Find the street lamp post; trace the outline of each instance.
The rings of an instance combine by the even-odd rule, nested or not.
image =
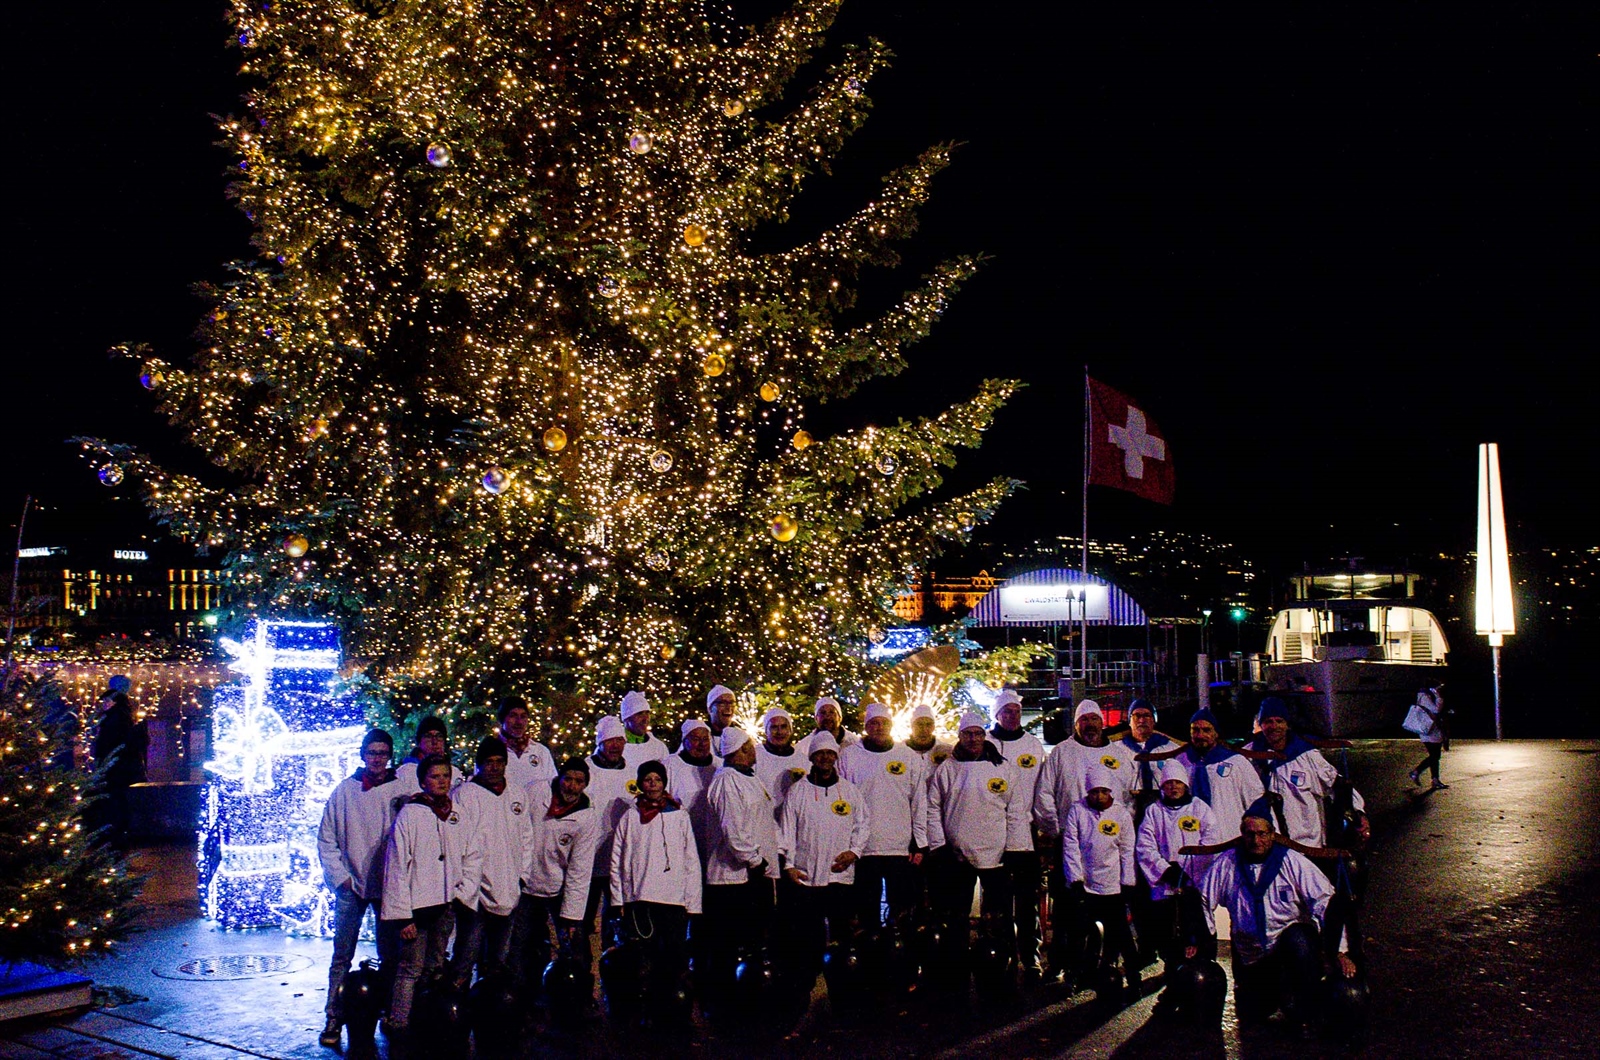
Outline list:
[[[1497,443],[1484,443],[1479,447],[1479,475],[1476,596],[1476,631],[1489,639],[1493,661],[1495,732],[1497,741],[1503,738],[1501,707],[1501,649],[1504,637],[1516,633],[1500,478]]]

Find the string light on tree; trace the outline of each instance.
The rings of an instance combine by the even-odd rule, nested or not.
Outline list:
[[[167,364],[153,402],[219,470],[214,477],[171,469],[111,440],[84,442],[90,465],[124,468],[151,512],[177,535],[223,556],[252,600],[339,618],[352,651],[391,687],[413,688],[471,736],[489,727],[483,705],[510,691],[528,694],[566,750],[588,745],[597,708],[626,686],[687,709],[710,674],[737,674],[762,686],[806,675],[794,702],[821,689],[862,688],[872,673],[865,632],[889,622],[894,596],[915,567],[966,540],[1016,486],[1004,478],[958,492],[941,477],[961,450],[975,447],[1016,384],[989,380],[937,413],[873,431],[841,419],[821,441],[802,428],[809,408],[850,398],[868,380],[897,373],[978,263],[964,256],[890,279],[902,293],[873,315],[851,309],[867,272],[895,260],[951,151],[933,145],[812,233],[775,248],[764,241],[866,120],[868,87],[889,57],[874,41],[823,53],[836,2],[802,0],[756,29],[719,29],[693,6],[557,3],[538,19],[511,5],[475,5],[470,16],[424,6],[399,17],[355,17],[333,0],[264,6],[235,0],[232,17],[251,87],[247,112],[220,122],[238,169],[230,191],[252,222],[261,255],[214,288],[192,363]],[[293,561],[280,546],[288,526],[316,539],[316,564]],[[893,482],[872,471],[876,452],[895,455]],[[147,349],[126,349],[142,369],[155,360]]]

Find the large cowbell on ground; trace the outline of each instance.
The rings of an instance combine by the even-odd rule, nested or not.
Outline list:
[[[333,623],[256,619],[239,640],[221,639],[242,679],[216,689],[212,709],[212,759],[204,765],[211,777],[199,832],[199,889],[204,914],[227,928],[279,927],[294,934],[331,934],[332,896],[325,886],[317,851],[317,833],[324,806],[334,787],[360,767],[360,742],[365,730],[359,706],[334,694],[341,654],[339,628]]]

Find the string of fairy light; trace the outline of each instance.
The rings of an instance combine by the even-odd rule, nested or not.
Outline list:
[[[891,266],[950,150],[937,146],[887,176],[878,195],[811,241],[776,252],[754,250],[749,229],[777,219],[869,112],[866,86],[889,58],[878,43],[845,49],[805,94],[784,89],[821,43],[839,4],[811,0],[737,41],[723,40],[689,10],[649,0],[604,5],[440,0],[397,8],[315,0],[235,4],[233,16],[252,89],[247,115],[221,122],[239,165],[232,192],[255,226],[260,262],[238,264],[214,301],[192,369],[130,347],[161,410],[239,481],[219,487],[106,441],[84,443],[99,464],[138,483],[152,511],[182,537],[227,553],[236,588],[270,606],[344,617],[355,653],[452,698],[560,686],[600,702],[631,686],[671,703],[690,703],[711,682],[799,681],[813,688],[864,688],[866,643],[919,563],[972,535],[1016,485],[1001,479],[959,496],[930,500],[959,448],[974,446],[1016,384],[996,380],[940,415],[816,436],[807,410],[905,366],[904,349],[930,330],[978,261],[949,260],[876,318],[854,314],[854,283],[865,267]]]

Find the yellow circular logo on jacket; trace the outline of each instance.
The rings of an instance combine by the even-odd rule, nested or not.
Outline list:
[[[899,760],[891,760],[886,765],[886,770],[890,775],[897,776],[905,775],[906,769],[906,764]]]
[[[625,789],[628,794],[636,796],[640,791],[637,781],[634,779],[628,779],[625,784]]]
[[[933,756],[933,761],[935,765],[942,764],[949,756],[949,752],[936,752]]]
[[[1197,818],[1190,816],[1179,817],[1178,823],[1181,830],[1185,832],[1197,832],[1200,827],[1200,823]]]
[[[1003,794],[1009,789],[1006,780],[1000,777],[993,777],[987,783],[987,787],[989,791],[995,794]]]
[[[851,814],[852,810],[851,804],[847,801],[843,799],[838,799],[832,805],[832,810],[836,815],[847,816]]]
[[[1102,766],[1109,770],[1115,770],[1120,768],[1120,761],[1115,757],[1111,755],[1104,755],[1100,761]]]
[[[1099,831],[1106,836],[1116,836],[1120,830],[1118,823],[1113,820],[1106,819],[1099,822]]]
[[[1034,768],[1037,764],[1037,758],[1031,754],[1025,754],[1019,756],[1017,762],[1020,768]]]
[[[806,774],[806,770],[799,768],[792,768],[787,770],[792,778],[797,779],[804,777]]]

